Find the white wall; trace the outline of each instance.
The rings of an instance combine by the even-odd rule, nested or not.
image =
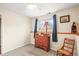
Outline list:
[[[77,53],[79,57],[79,36],[76,36],[77,42]]]
[[[41,19],[44,20],[44,19],[51,19],[53,17],[53,14],[56,14],[57,15],[57,32],[67,32],[70,33],[71,32],[71,26],[74,20],[76,23],[79,23],[79,16],[78,15],[79,15],[79,6],[76,7],[73,7],[73,8],[68,8],[63,10],[61,10],[54,13],[53,13],[49,15],[40,16],[40,17],[38,17],[39,20],[41,20]],[[52,39],[50,40],[51,43],[50,43],[51,49],[56,50],[58,49],[61,48],[62,45],[63,44],[64,38],[71,38],[76,40],[76,38],[75,35],[72,34],[58,34],[58,42],[52,42]],[[64,16],[64,15],[70,15],[70,22],[67,23],[60,23],[60,16]],[[32,37],[31,37],[31,43],[34,44],[34,38],[33,38],[33,33],[31,34],[32,35]],[[33,23],[33,25],[32,25],[32,29],[34,29],[34,18],[32,22]],[[75,53],[77,52],[76,48],[75,48]],[[79,30],[78,30],[79,31]],[[76,46],[75,47],[76,47]]]
[[[28,18],[24,16],[18,14],[10,11],[8,10],[0,9],[0,14],[2,19],[1,22],[2,20],[1,25],[1,36],[2,34],[1,38],[2,36],[1,40],[2,52],[3,53],[5,53],[9,51],[17,48],[25,45],[30,43],[30,38],[31,24],[31,20]]]

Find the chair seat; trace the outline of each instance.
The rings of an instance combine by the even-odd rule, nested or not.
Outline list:
[[[63,54],[68,56],[72,54],[68,51],[64,49],[61,49],[57,51]]]

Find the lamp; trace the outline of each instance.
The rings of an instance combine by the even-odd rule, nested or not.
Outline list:
[[[26,7],[31,10],[36,8],[38,7],[34,4],[30,4]]]

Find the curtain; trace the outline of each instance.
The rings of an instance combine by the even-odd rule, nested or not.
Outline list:
[[[56,15],[53,15],[53,27],[52,36],[52,40],[53,42],[57,42],[58,41],[57,38],[57,26],[56,19]]]
[[[34,37],[35,39],[35,34],[37,31],[37,25],[38,19],[36,18],[35,22],[34,33]]]

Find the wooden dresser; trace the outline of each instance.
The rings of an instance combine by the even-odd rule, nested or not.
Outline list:
[[[41,33],[43,34],[37,34],[36,32],[35,39],[35,47],[40,48],[48,52],[50,49],[50,35],[49,34],[45,34]]]

